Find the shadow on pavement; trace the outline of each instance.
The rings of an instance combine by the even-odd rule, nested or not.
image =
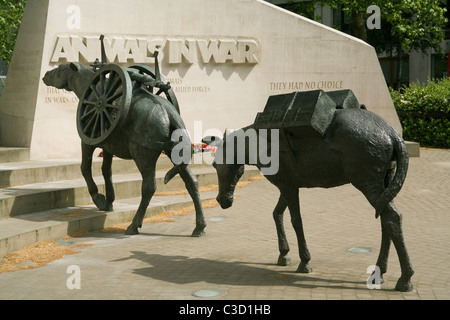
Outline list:
[[[277,267],[272,264],[256,263],[237,261],[218,261],[200,258],[191,258],[184,256],[175,256],[156,254],[150,254],[139,251],[132,251],[132,256],[111,261],[125,261],[131,259],[135,259],[149,264],[149,267],[134,269],[133,273],[146,277],[162,281],[181,285],[190,283],[203,282],[220,285],[265,286],[294,286],[302,288],[327,288],[361,290],[367,291],[365,283],[358,281],[354,281],[320,278],[311,274],[304,274],[296,273],[290,269],[283,271],[279,271],[262,267]],[[254,265],[260,265],[260,267]]]

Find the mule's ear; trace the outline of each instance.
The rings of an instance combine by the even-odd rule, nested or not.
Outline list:
[[[223,140],[220,138],[216,136],[207,136],[203,138],[202,141],[204,143],[211,146],[221,146],[219,145],[223,144]]]
[[[72,63],[70,63],[70,68],[74,71],[78,72],[80,69],[79,65]]]

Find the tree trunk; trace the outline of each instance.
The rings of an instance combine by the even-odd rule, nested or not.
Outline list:
[[[352,24],[351,31],[352,35],[364,41],[367,41],[366,24],[366,22],[362,13],[354,11],[352,13]]]
[[[397,72],[396,77],[394,90],[399,90],[401,85],[402,67],[402,56],[403,52],[401,42],[401,40],[399,40],[397,44]]]

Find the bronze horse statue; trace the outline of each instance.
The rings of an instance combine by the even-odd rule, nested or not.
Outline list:
[[[81,141],[82,160],[81,167],[82,174],[87,184],[89,192],[95,204],[100,210],[111,211],[115,196],[112,181],[112,172],[111,168],[113,155],[126,159],[133,159],[142,176],[142,192],[140,204],[131,224],[126,230],[126,234],[137,234],[151,199],[156,189],[155,173],[157,160],[163,151],[172,159],[171,152],[173,147],[172,134],[176,130],[182,134],[182,141],[191,148],[191,144],[184,123],[176,109],[169,101],[144,89],[136,84],[133,88],[131,103],[126,121],[115,128],[113,134],[104,142],[97,145],[89,145]],[[94,75],[94,70],[82,65],[70,63],[60,66],[46,73],[43,80],[46,85],[74,92],[80,100]],[[177,164],[166,174],[165,183],[178,173],[181,177],[194,203],[196,214],[196,226],[191,236],[203,236],[206,225],[198,189],[198,182],[186,163]],[[98,147],[103,149],[102,175],[104,176],[106,197],[99,193],[92,176],[92,160],[93,152]]]
[[[392,201],[401,188],[406,177],[408,165],[408,155],[404,141],[394,128],[380,117],[362,107],[355,109],[344,109],[336,110],[333,119],[323,136],[310,128],[297,129],[281,129],[277,138],[266,138],[268,151],[278,149],[272,147],[278,143],[279,155],[278,170],[273,174],[264,174],[263,169],[267,167],[267,161],[262,163],[255,151],[262,146],[259,137],[257,142],[258,148],[249,145],[249,139],[245,139],[245,146],[240,150],[235,142],[231,148],[230,143],[252,131],[257,132],[253,136],[260,137],[260,129],[252,125],[227,135],[222,138],[205,136],[204,143],[212,141],[219,145],[213,165],[216,169],[219,183],[218,202],[224,210],[232,205],[235,186],[244,172],[244,164],[252,164],[257,166],[269,181],[279,189],[280,195],[273,214],[277,230],[280,254],[277,265],[287,265],[291,261],[287,256],[289,247],[283,225],[283,213],[287,207],[291,217],[291,221],[296,233],[301,261],[297,269],[298,273],[308,273],[312,270],[309,265],[311,257],[307,247],[301,219],[298,189],[303,188],[319,187],[328,188],[350,183],[362,192],[376,211],[376,217],[381,216],[382,238],[377,265],[382,276],[386,271],[391,239],[398,254],[401,270],[401,276],[396,285],[396,291],[410,291],[413,287],[410,279],[414,273],[403,238],[400,213]],[[235,156],[243,153],[245,161],[238,162]],[[257,159],[251,162],[250,158]]]

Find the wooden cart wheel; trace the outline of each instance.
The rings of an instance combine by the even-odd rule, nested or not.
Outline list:
[[[121,125],[126,118],[131,103],[132,93],[132,82],[127,72],[122,68],[116,65],[110,64],[102,67],[96,72],[78,105],[77,116],[77,129],[80,137],[84,143],[91,145],[98,145],[103,142],[109,137],[116,127]]]
[[[145,89],[152,93],[156,95],[160,95],[164,97],[171,102],[178,112],[179,114],[180,112],[179,105],[176,97],[175,94],[171,88],[167,90],[163,90],[159,88],[157,88],[145,86]],[[156,74],[155,69],[147,65],[143,64],[138,64],[128,67],[130,68],[137,69],[140,73],[145,75],[150,76],[154,79],[156,78]],[[166,79],[161,75],[160,78],[163,83],[167,83]]]

